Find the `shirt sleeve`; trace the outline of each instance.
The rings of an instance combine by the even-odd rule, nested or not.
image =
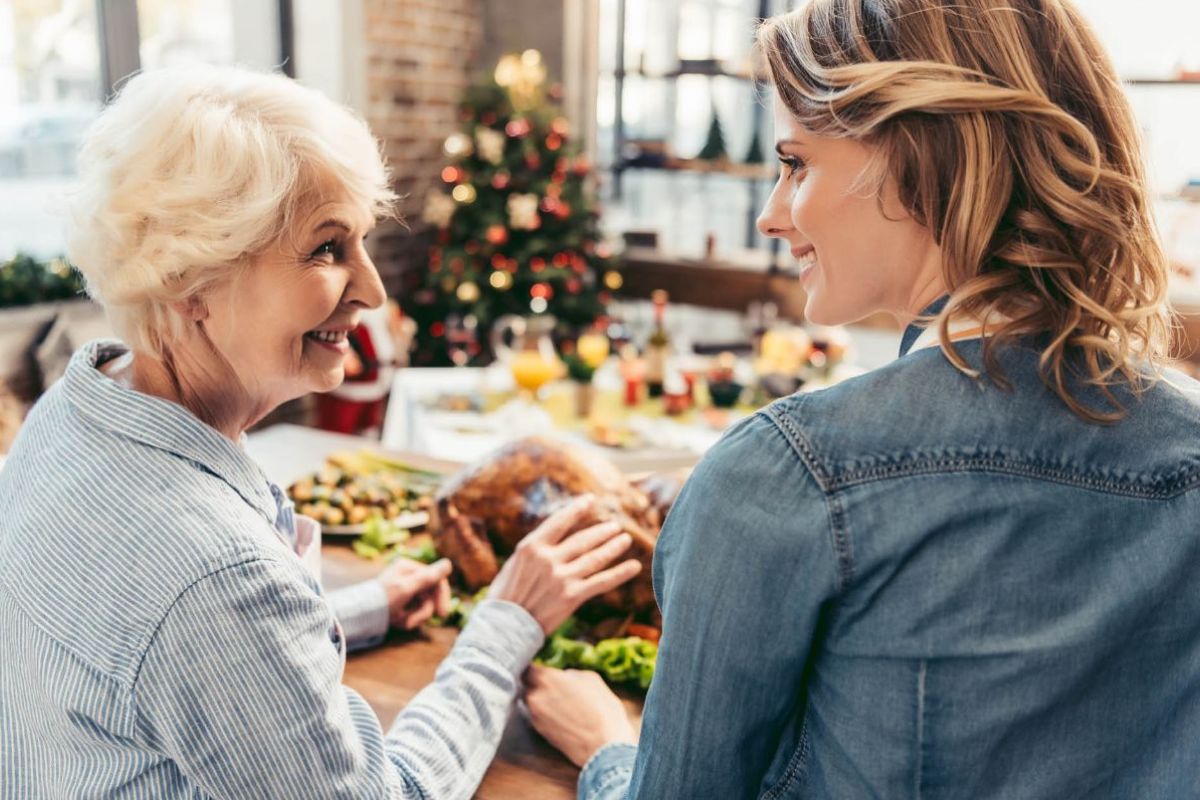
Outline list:
[[[347,648],[351,652],[375,646],[383,642],[390,628],[390,616],[386,591],[378,580],[368,580],[329,592],[327,596],[334,615],[343,627]]]
[[[385,736],[372,710],[358,694],[341,684],[342,658],[328,604],[300,577],[295,566],[269,560],[253,560],[208,574],[185,591],[167,614],[146,653],[134,689],[139,735],[145,744],[170,758],[179,771],[208,795],[226,798],[295,797],[348,798],[469,798],[494,755],[515,698],[521,673],[543,640],[540,627],[522,608],[495,601],[483,604],[440,669],[434,683],[416,696]]]
[[[756,798],[768,789],[767,774],[804,701],[804,676],[823,604],[837,592],[829,513],[822,492],[779,428],[760,414],[732,430],[698,466],[668,516],[655,549],[654,582],[663,617],[663,630],[654,679],[647,698],[636,761],[630,748],[613,746],[600,750],[580,775],[580,800],[683,797]]]

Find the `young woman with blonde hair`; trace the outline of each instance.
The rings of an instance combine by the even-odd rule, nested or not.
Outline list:
[[[591,675],[534,671],[527,702],[538,729],[581,766],[580,797],[1183,798],[1200,793],[1200,591],[1200,425],[1198,384],[1162,367],[1168,335],[1165,261],[1155,234],[1135,123],[1110,62],[1076,8],[1065,0],[815,0],[764,23],[757,37],[772,78],[781,176],[758,222],[763,233],[785,240],[800,262],[812,320],[836,325],[884,310],[907,327],[898,361],[833,389],[785,398],[733,429],[699,466],[664,526],[654,567],[665,632],[638,747],[620,709]]]

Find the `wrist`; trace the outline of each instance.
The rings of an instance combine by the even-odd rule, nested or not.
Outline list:
[[[577,752],[573,754],[571,759],[577,766],[584,767],[598,752],[611,745],[624,744],[636,746],[637,738],[632,726],[626,721],[624,725],[616,723],[602,727],[589,737],[581,742]]]

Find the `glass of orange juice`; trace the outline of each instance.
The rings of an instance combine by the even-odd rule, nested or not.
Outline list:
[[[555,350],[550,336],[555,324],[554,318],[547,315],[530,317],[502,316],[493,332],[493,348],[501,362],[507,365],[518,388],[527,399],[535,399],[542,386],[562,376],[563,366]],[[511,345],[505,342],[506,337],[511,341]]]

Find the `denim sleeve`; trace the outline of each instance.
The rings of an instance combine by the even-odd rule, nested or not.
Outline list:
[[[496,601],[481,604],[432,684],[414,697],[385,736],[372,709],[357,693],[341,684],[343,663],[328,605],[299,575],[294,565],[258,559],[212,572],[183,592],[162,622],[145,655],[133,690],[140,743],[162,754],[206,795],[225,798],[316,797],[469,798],[493,757],[516,697],[521,672],[542,642],[541,627],[519,607]]]
[[[610,753],[609,780],[586,800],[614,798],[719,797],[757,797],[789,722],[801,709],[804,673],[822,604],[836,594],[837,581],[828,510],[823,492],[780,430],[767,416],[757,415],[729,432],[699,465],[668,516],[655,551],[654,579],[664,624],[655,676],[647,700],[636,761],[628,787],[617,781],[620,753]]]

